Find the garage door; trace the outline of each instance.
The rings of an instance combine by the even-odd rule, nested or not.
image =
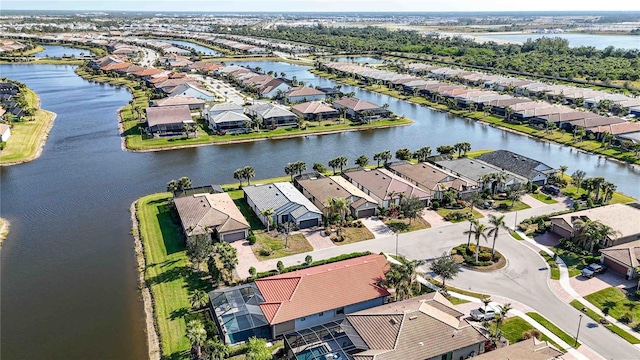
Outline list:
[[[223,235],[224,241],[231,242],[243,239],[245,238],[245,234],[244,230],[239,232],[225,234],[224,237]]]
[[[301,229],[312,227],[318,225],[318,219],[310,219],[301,221],[298,227]]]
[[[569,239],[571,238],[571,232],[561,227],[556,225],[557,224],[552,224],[552,228],[551,231],[555,233],[564,238]]]
[[[609,269],[614,271],[624,276],[628,275],[627,274],[627,267],[605,257],[604,263],[609,267]]]
[[[375,214],[375,208],[371,208],[373,209],[369,209],[358,211],[357,216],[358,218],[362,218],[374,216]]]

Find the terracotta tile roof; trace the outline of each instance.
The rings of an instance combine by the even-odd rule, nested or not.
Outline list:
[[[148,67],[138,71],[134,72],[133,75],[140,76],[140,77],[153,75],[162,73],[162,70],[160,70],[153,68]]]
[[[288,90],[285,94],[285,96],[289,97],[310,96],[315,96],[320,95],[324,97],[325,93],[321,91],[314,88],[306,87],[296,87]]]
[[[302,114],[326,114],[324,113],[338,114],[339,112],[335,109],[321,102],[317,101],[306,102],[297,104],[292,107],[292,109]]]
[[[219,233],[237,230],[248,229],[249,225],[247,221],[236,206],[233,201],[227,193],[218,193],[214,194],[198,194],[173,199],[184,228],[188,236],[208,233],[212,227]]]
[[[546,360],[560,358],[563,354],[562,352],[552,347],[545,341],[540,341],[534,338],[528,340],[524,340],[496,350],[485,353],[473,358],[475,360],[505,360],[516,359],[539,360]]]
[[[260,306],[265,316],[271,325],[277,324],[296,319],[313,314],[334,309],[369,300],[389,296],[389,291],[375,284],[384,279],[384,273],[390,268],[384,256],[375,254],[314,267],[256,280],[255,283],[265,300]]]
[[[635,122],[631,122],[625,121],[625,122],[593,127],[586,129],[593,132],[602,133],[609,133],[614,135],[640,131],[640,123]]]
[[[404,193],[405,196],[414,195],[421,199],[426,199],[430,197],[429,193],[385,169],[381,168],[380,169],[370,170],[366,169],[362,170],[346,172],[344,175],[349,179],[356,182],[380,199],[390,199],[392,193]]]
[[[336,100],[335,99],[333,103],[356,111],[360,111],[378,109],[380,108],[380,106],[357,98],[351,97],[343,97]]]
[[[107,71],[112,70],[120,69],[124,69],[128,68],[131,64],[127,63],[112,63],[101,67],[101,70]]]

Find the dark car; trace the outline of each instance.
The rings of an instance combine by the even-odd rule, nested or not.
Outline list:
[[[556,196],[560,194],[560,189],[557,187],[553,185],[547,185],[543,187],[543,192]]]

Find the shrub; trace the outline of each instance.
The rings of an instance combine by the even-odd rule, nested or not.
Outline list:
[[[431,204],[431,208],[435,210],[436,210],[440,207],[440,203],[437,201],[432,201]]]
[[[324,231],[324,232],[326,236],[330,236],[331,234],[331,229],[330,227],[326,227]]]
[[[547,200],[552,200],[552,196],[548,195],[544,198]]]
[[[468,213],[464,212],[460,212],[454,211],[449,213],[444,216],[444,219],[448,221],[458,221],[467,219],[468,215]]]
[[[282,272],[285,268],[284,263],[282,261],[278,261],[276,267],[279,273],[283,273]]]
[[[528,339],[535,338],[539,340],[540,339],[542,334],[541,333],[539,330],[535,329],[531,329],[524,332],[523,331],[522,338],[522,339],[526,340]]]
[[[312,257],[311,255],[307,255],[305,258],[304,264],[307,265],[311,264],[312,262]]]
[[[252,277],[255,277],[257,273],[257,272],[256,268],[252,266],[252,267],[249,268],[249,272]]]
[[[624,323],[626,324],[630,324],[634,322],[635,318],[632,312],[627,312],[621,316],[619,320]]]
[[[267,246],[263,246],[259,251],[259,254],[262,256],[270,256],[272,254],[272,250],[271,248]]]
[[[537,192],[538,188],[538,185],[535,184],[531,184],[531,191],[529,192],[533,193]]]
[[[479,258],[478,256],[479,261],[481,261],[485,262],[490,261],[492,257],[490,252],[483,252],[479,253]]]
[[[254,235],[252,231],[249,235],[248,240],[248,241],[250,245],[254,245],[256,242],[256,238],[255,233]]]

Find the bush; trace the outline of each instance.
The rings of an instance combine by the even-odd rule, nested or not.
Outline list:
[[[257,273],[257,272],[256,268],[252,266],[252,267],[249,268],[249,272],[252,277],[255,277]]]
[[[304,264],[307,265],[311,264],[312,262],[312,257],[311,255],[307,255],[305,258]]]
[[[249,235],[248,240],[248,241],[250,245],[254,245],[256,242],[256,237],[253,233],[252,231]]]
[[[531,184],[531,188],[530,192],[533,193],[537,192],[538,188],[538,185],[534,184]]]
[[[440,203],[437,201],[432,201],[431,204],[431,208],[435,210],[436,210],[440,207]]]
[[[535,329],[525,331],[522,335],[522,339],[526,340],[528,339],[535,338],[539,340],[540,339],[542,334],[541,333],[539,330]]]
[[[449,213],[444,216],[444,220],[449,221],[457,221],[464,220],[468,218],[468,213],[464,212],[460,212],[454,211]]]
[[[544,198],[547,200],[552,200],[552,196],[548,195]]]
[[[330,227],[326,227],[324,230],[324,234],[327,236],[330,236],[331,234],[331,229]]]
[[[634,314],[630,312],[627,312],[621,316],[619,320],[624,323],[626,324],[630,324],[634,322],[635,320]]]
[[[282,272],[285,268],[284,263],[282,261],[278,261],[276,267],[279,273],[283,273]]]
[[[259,254],[262,256],[270,256],[272,253],[273,252],[271,248],[267,246],[264,246],[259,250]]]
[[[483,252],[479,253],[479,258],[478,256],[479,261],[488,262],[486,261],[491,261],[491,253],[489,252]]]

